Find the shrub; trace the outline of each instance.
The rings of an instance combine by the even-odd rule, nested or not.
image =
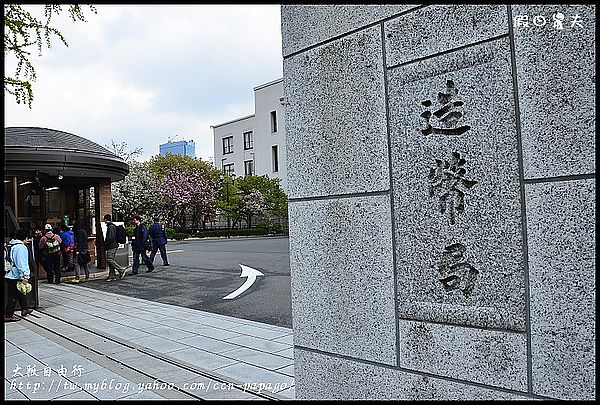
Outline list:
[[[186,239],[190,237],[190,234],[184,233],[177,233],[177,232],[173,234],[173,239],[177,240],[178,241]]]
[[[199,237],[224,237],[228,235],[233,236],[259,236],[268,234],[264,229],[256,228],[251,229],[231,229],[230,231],[221,229],[211,230],[205,230],[197,232],[194,236]]]
[[[281,223],[272,221],[267,221],[258,225],[257,228],[262,229],[264,229],[266,235],[267,234],[282,234],[284,233],[283,228]]]
[[[174,239],[174,235],[176,232],[176,230],[172,228],[166,228],[166,232],[168,240],[169,239]]]

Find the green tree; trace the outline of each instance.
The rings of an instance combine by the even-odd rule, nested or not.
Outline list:
[[[158,179],[161,180],[174,169],[176,168],[182,171],[186,171],[190,170],[195,171],[200,171],[207,175],[211,179],[216,182],[219,180],[219,170],[209,163],[204,161],[200,158],[195,158],[185,155],[175,155],[167,152],[166,156],[156,155],[149,160],[149,168]]]
[[[222,180],[220,180],[220,185],[215,203],[216,207],[221,213],[225,217],[231,221],[234,228],[237,221],[243,218],[241,210],[242,206],[241,193],[237,186],[238,180],[234,180],[228,175],[224,175]]]
[[[288,214],[288,198],[286,194],[280,186],[280,179],[276,178],[270,178],[266,175],[260,176],[250,176],[248,175],[235,180],[236,186],[243,195],[250,195],[254,189],[260,192],[264,198],[267,211],[267,215],[277,217],[287,218]]]
[[[18,104],[27,103],[30,109],[33,99],[33,91],[31,81],[36,81],[36,73],[30,58],[32,46],[36,46],[40,57],[41,56],[43,43],[50,49],[52,36],[58,37],[63,44],[68,47],[66,39],[57,28],[50,26],[52,16],[61,13],[63,5],[55,4],[44,5],[44,16],[45,20],[35,17],[20,4],[4,4],[4,56],[6,61],[7,55],[14,54],[16,65],[14,75],[4,74],[4,88],[6,92],[14,96]],[[73,22],[85,21],[81,4],[68,5],[68,11]],[[96,8],[89,4],[90,9],[97,14]]]

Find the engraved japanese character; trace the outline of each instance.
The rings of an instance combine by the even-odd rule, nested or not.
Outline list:
[[[446,92],[438,92],[437,102],[442,106],[433,113],[428,109],[420,115],[425,121],[427,127],[420,132],[425,135],[435,134],[448,135],[461,135],[471,128],[467,125],[456,127],[463,114],[455,109],[464,105],[463,101],[458,100],[452,101],[458,95],[458,90],[452,80],[447,80],[446,85]],[[434,115],[438,121],[443,127],[433,127],[430,121]],[[432,100],[425,100],[420,104],[427,108],[432,106]]]
[[[447,215],[451,224],[455,224],[457,214],[464,212],[465,205],[464,201],[465,195],[465,191],[473,187],[478,181],[468,180],[464,178],[466,171],[463,166],[466,162],[457,152],[453,152],[451,162],[435,159],[436,167],[430,169],[429,175],[430,189],[430,197],[438,196],[439,202],[439,209],[441,213]]]
[[[475,287],[475,283],[480,272],[473,266],[465,260],[463,256],[466,251],[466,247],[460,243],[456,243],[445,247],[442,254],[442,258],[438,266],[439,280],[447,291],[458,289],[462,291],[465,296],[470,295]]]

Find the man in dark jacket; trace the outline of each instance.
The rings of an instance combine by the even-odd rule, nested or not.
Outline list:
[[[164,225],[159,223],[160,217],[156,216],[152,219],[154,219],[154,224],[150,228],[150,236],[152,240],[152,250],[150,256],[150,260],[153,264],[158,249],[160,253],[164,266],[169,266],[166,251],[167,237],[165,227]]]
[[[154,270],[154,266],[146,254],[146,241],[149,235],[148,228],[141,222],[141,218],[139,215],[135,215],[132,220],[132,221],[135,226],[133,238],[131,245],[133,252],[133,268],[132,274],[138,274],[140,263],[139,259],[141,254],[144,263],[148,268],[146,272],[150,272]]]
[[[88,238],[87,233],[83,225],[82,221],[78,219],[75,222],[73,226],[75,253],[74,251],[76,276],[72,281],[76,283],[81,282],[80,278],[82,271],[85,273],[85,277],[82,281],[91,281],[88,265],[90,257],[90,254],[88,246]]]
[[[47,273],[45,261],[44,260],[45,258],[43,250],[39,247],[41,239],[43,235],[43,227],[37,225],[34,229],[34,234],[32,244],[35,264],[33,268],[34,268],[33,274],[37,275],[39,267],[37,266],[41,265],[45,272]]]
[[[109,274],[105,281],[114,281],[125,276],[126,275],[127,267],[122,267],[116,262],[115,258],[117,251],[119,245],[116,240],[116,225],[112,222],[112,218],[110,214],[107,214],[103,217],[107,227],[104,243],[104,247],[105,247],[107,264],[109,268]],[[115,270],[118,271],[119,275],[117,279]]]

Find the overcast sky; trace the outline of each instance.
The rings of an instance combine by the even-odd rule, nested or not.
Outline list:
[[[32,58],[38,79],[33,83],[34,99],[31,109],[15,101],[13,96],[5,94],[5,126],[35,126],[61,130],[85,137],[103,146],[125,141],[130,149],[142,147],[144,152],[141,161],[159,153],[159,145],[178,134],[177,140],[195,140],[197,157],[212,161],[213,153],[212,126],[254,113],[253,87],[282,78],[280,5],[96,5],[97,15],[84,7],[87,22],[71,22],[65,5],[62,14],[52,22],[67,39],[69,46],[64,46],[56,36],[51,49],[43,48],[41,58],[34,47]],[[11,59],[5,59],[5,69],[11,73]]]

